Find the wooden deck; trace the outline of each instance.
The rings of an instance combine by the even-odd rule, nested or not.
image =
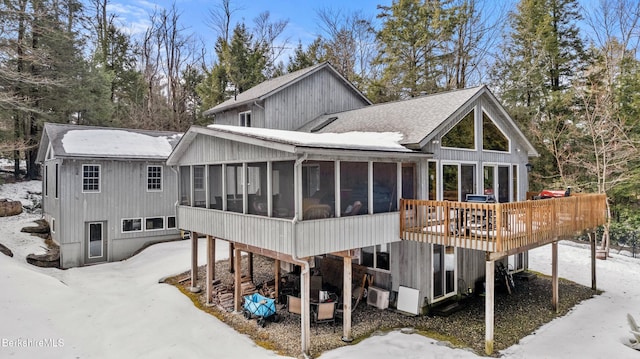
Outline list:
[[[494,258],[517,253],[553,242],[558,239],[570,237],[596,228],[606,223],[606,194],[586,194],[562,198],[494,204],[442,201],[412,200],[402,199],[400,213],[400,239],[410,240],[478,250],[487,252]]]

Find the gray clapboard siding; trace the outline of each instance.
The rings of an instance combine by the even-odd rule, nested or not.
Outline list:
[[[399,224],[397,212],[296,222],[295,237],[297,249],[293,247],[292,220],[251,215],[245,215],[237,213],[186,206],[178,206],[179,227],[231,241],[237,242],[301,257],[317,255],[399,241]]]
[[[432,278],[431,245],[415,241],[402,241],[398,243],[394,243],[390,249],[390,267],[393,279],[392,288],[395,292],[399,290],[399,286],[403,286],[420,290],[420,294],[421,298],[430,296]],[[413,264],[408,267],[407,264]]]
[[[251,111],[251,123],[252,127],[264,127],[265,119],[265,110],[262,108],[253,104],[245,106],[241,106],[224,112],[218,113],[215,116],[214,123],[222,125],[229,125],[238,126],[240,123],[239,114],[242,112]]]
[[[198,134],[189,148],[180,159],[180,165],[195,165],[215,163],[241,162],[250,159],[255,162],[274,160],[284,160],[295,159],[295,156],[289,153],[269,148],[252,145],[204,135]]]
[[[239,112],[251,111],[252,120],[252,127],[256,127],[286,130],[296,130],[309,121],[321,115],[328,113],[334,113],[363,107],[368,105],[363,98],[352,89],[344,84],[342,80],[331,71],[325,68],[310,75],[303,80],[287,86],[269,95],[257,106],[253,104],[241,106],[215,115],[214,123],[225,125],[239,125]]]
[[[219,238],[254,246],[287,254],[293,254],[292,239],[292,220],[249,215],[187,206],[178,206],[179,227],[187,229],[202,234],[210,235]]]
[[[366,105],[361,96],[355,93],[352,89],[345,86],[343,82],[326,68],[313,74],[305,79],[285,88],[269,97],[265,101],[265,114],[267,121],[264,127],[268,128],[288,130],[296,130],[310,120],[327,113],[334,113],[363,107]]]
[[[175,203],[177,196],[177,175],[169,168],[164,166],[162,162],[95,160],[65,160],[64,165],[60,166],[60,211],[56,219],[58,241],[68,249],[62,262],[65,267],[82,265],[82,255],[85,250],[85,223],[93,221],[105,221],[105,239],[107,243],[107,256],[109,261],[125,258],[149,242],[177,238],[179,234],[177,229],[166,229],[167,216],[175,216]],[[142,218],[143,222],[146,217],[164,217],[165,230],[144,231],[121,233],[122,218]],[[82,193],[82,168],[84,164],[100,165],[100,193]],[[159,165],[163,167],[163,190],[157,192],[147,191],[147,165]],[[115,238],[121,239],[120,243],[113,244]],[[130,240],[126,244],[121,241]]]
[[[298,242],[298,256],[305,256],[317,255],[371,246],[399,241],[399,227],[398,212],[392,212],[369,215],[361,215],[346,217],[306,221],[300,221],[296,227],[297,231],[296,238]]]

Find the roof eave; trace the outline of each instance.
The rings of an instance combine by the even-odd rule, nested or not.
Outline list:
[[[412,151],[399,151],[375,149],[348,149],[336,147],[296,146],[295,151],[297,153],[305,153],[317,155],[336,157],[374,157],[415,159],[416,158],[428,158],[432,157],[432,154]]]

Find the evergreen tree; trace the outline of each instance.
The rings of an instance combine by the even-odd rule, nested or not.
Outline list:
[[[453,26],[452,17],[455,11],[455,7],[451,6],[451,1],[398,0],[393,2],[391,6],[379,6],[381,13],[377,16],[383,20],[383,25],[378,34],[379,53],[374,63],[381,65],[383,69],[382,76],[379,81],[387,90],[388,95],[386,99],[415,97],[425,93],[435,93],[445,86],[441,82],[443,75],[442,56],[446,55],[442,43],[451,38]]]
[[[579,4],[574,0],[522,0],[518,3],[516,11],[510,15],[511,32],[502,47],[504,55],[498,60],[493,72],[494,86],[513,117],[541,152],[541,157],[532,161],[536,170],[532,175],[534,188],[541,186],[545,183],[555,186],[565,186],[569,184],[565,171],[566,157],[571,155],[568,149],[572,134],[572,109],[577,100],[570,88],[584,66],[584,53],[583,42],[579,36],[577,24],[581,18],[578,10]]]

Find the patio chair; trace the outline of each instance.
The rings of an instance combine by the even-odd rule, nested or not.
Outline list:
[[[333,325],[333,331],[335,334],[335,324],[336,306],[336,302],[326,302],[320,303],[314,306],[312,315],[313,321],[316,327],[316,335],[318,331],[318,324],[323,323],[327,323],[331,322]]]
[[[301,298],[299,297],[294,296],[290,295],[287,295],[287,311],[292,314],[301,315]]]

